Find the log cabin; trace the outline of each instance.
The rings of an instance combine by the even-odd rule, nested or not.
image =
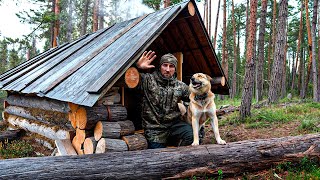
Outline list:
[[[141,120],[139,110],[139,98],[133,90],[139,80],[139,72],[135,67],[135,63],[145,50],[154,50],[158,58],[167,53],[172,53],[178,58],[177,78],[188,84],[191,76],[195,73],[200,72],[213,76],[212,91],[217,94],[229,95],[229,86],[202,20],[198,9],[194,0],[190,0],[140,17],[112,25],[107,28],[85,35],[76,40],[50,49],[0,75],[0,89],[7,91],[8,96],[4,103],[3,119],[13,126],[39,135],[55,143],[60,155],[93,153],[97,149],[101,154],[111,148],[112,151],[135,150],[141,150],[147,147],[146,140],[137,134],[141,128]],[[159,60],[155,59],[154,65],[157,66]]]

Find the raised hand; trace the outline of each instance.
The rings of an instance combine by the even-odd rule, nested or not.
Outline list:
[[[145,51],[137,62],[136,64],[139,69],[148,69],[156,67],[153,65],[151,65],[152,61],[156,58],[155,52],[153,51]]]

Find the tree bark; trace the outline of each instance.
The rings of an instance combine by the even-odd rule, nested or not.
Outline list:
[[[320,157],[320,150],[319,146],[320,138],[320,134],[311,134],[302,136],[288,137],[235,142],[224,145],[218,145],[214,144],[206,145],[159,149],[154,149],[139,151],[130,151],[80,156],[49,157],[8,159],[0,161],[0,178],[5,179],[107,179],[158,179],[174,177],[175,178],[185,178],[200,175],[212,176],[218,174],[218,170],[222,170],[224,177],[271,168],[273,166],[285,162],[298,162],[304,157]],[[81,168],[81,173],[78,172]]]
[[[238,59],[237,50],[237,46],[236,29],[236,25],[234,11],[234,0],[232,0],[232,18],[233,34],[233,42],[234,40],[233,47],[234,53],[233,68],[232,81],[231,98],[234,98],[236,94],[236,87],[237,81],[236,83],[237,78],[236,74],[237,70],[237,57]]]
[[[59,45],[58,43],[58,39],[60,26],[59,15],[60,15],[59,0],[55,0],[54,11],[54,13],[57,19],[55,19],[54,28],[53,42],[52,47],[55,47]]]
[[[264,46],[265,40],[264,42],[265,36],[266,19],[267,13],[267,0],[262,0],[262,5],[260,17],[259,39],[258,42],[258,58],[256,70],[256,99],[258,102],[262,100],[263,98],[263,85],[264,79],[263,81],[264,58]]]
[[[268,79],[270,83],[271,79],[271,74],[272,68],[271,70],[273,59],[273,58],[275,50],[276,33],[276,26],[277,4],[276,0],[274,0],[273,3],[273,15],[272,32],[272,42],[270,55],[268,61]]]
[[[99,5],[100,3],[98,16],[99,18],[99,29],[103,29],[104,27],[104,12],[105,14],[104,10],[105,12],[104,5],[104,0],[98,0],[100,1]]]
[[[117,139],[101,138],[98,142],[96,148],[96,152],[94,152],[98,154],[101,153],[111,152],[120,151],[128,151],[128,147],[124,140]]]
[[[268,99],[268,103],[272,103],[278,101],[278,100],[280,96],[279,94],[281,89],[281,82],[283,71],[283,65],[285,53],[285,49],[286,41],[285,43],[286,37],[286,30],[288,11],[288,1],[286,0],[281,0],[280,3],[279,14],[277,35],[276,42],[277,40],[274,55],[274,60],[272,68],[271,79],[269,88]]]
[[[7,101],[9,105],[13,105],[17,106],[33,108],[41,109],[51,111],[55,111],[64,113],[68,113],[70,110],[70,108],[67,102],[66,102],[55,100],[33,96],[27,96],[13,95],[9,95],[6,100]]]
[[[307,91],[310,77],[311,70],[312,64],[312,40],[311,33],[310,22],[309,15],[308,4],[308,0],[305,0],[306,19],[306,23],[308,38],[308,46],[309,58],[306,78],[305,85],[306,90],[305,88],[306,92]],[[302,97],[305,98],[305,97],[306,96]]]
[[[316,33],[317,23],[318,5],[318,0],[314,0],[313,14],[312,25],[312,65],[313,89],[313,98],[314,102],[319,102],[320,100],[318,94],[318,78],[320,78],[320,77],[317,77],[318,73],[317,72],[316,55]]]
[[[96,141],[103,137],[110,138],[114,138],[116,139],[121,137],[122,136],[126,135],[133,134],[135,130],[135,128],[132,121],[128,120],[127,121],[109,122],[99,121],[96,126],[94,130],[94,136]]]
[[[218,0],[217,13],[215,25],[215,30],[214,34],[213,45],[214,49],[216,49],[216,45],[217,35],[218,22],[219,18],[220,5],[220,1],[222,0]]]
[[[227,11],[226,0],[224,0],[223,11],[224,11],[223,14],[223,33],[222,50],[222,68],[225,75],[227,82],[228,80],[228,64],[227,49],[226,44],[227,46],[227,29],[226,22],[227,24],[226,15]]]
[[[296,64],[294,69],[293,67],[292,83],[291,90],[292,95],[295,87],[295,83],[296,71],[298,66],[299,54],[301,50],[302,33],[303,27],[303,15],[304,3],[301,3],[300,17],[299,30],[298,43],[296,55]],[[298,69],[301,69],[301,65],[300,68]]]
[[[81,36],[86,34],[87,32],[88,15],[89,6],[90,2],[90,0],[85,0],[85,2],[83,10],[82,24],[80,34]]]
[[[257,0],[250,0],[250,20],[248,38],[247,44],[248,44],[247,48],[246,57],[245,80],[243,90],[241,103],[240,110],[240,118],[243,119],[246,117],[251,115],[251,107],[253,94],[254,78],[254,62],[255,64],[254,55],[254,44],[256,33],[256,24],[257,4]]]
[[[123,136],[122,139],[123,140],[125,141],[128,147],[129,152],[130,151],[143,150],[148,148],[148,144],[146,139],[144,135],[140,134],[132,134],[134,135]]]
[[[54,111],[48,111],[40,109],[23,107],[15,106],[10,106],[3,110],[9,114],[10,114],[14,115],[33,120],[41,122],[45,124],[52,125],[56,125],[67,128],[70,127],[68,114]]]
[[[211,0],[208,0],[208,32],[209,38],[211,41]]]
[[[68,15],[67,31],[67,37],[66,37],[68,42],[71,42],[72,40],[73,24],[73,17],[74,5],[73,1],[74,2],[73,0],[69,0],[68,8],[69,6]]]
[[[99,4],[99,0],[94,0],[93,15],[93,32],[97,31],[98,29],[98,18]]]
[[[33,122],[32,120],[16,116],[12,115],[9,114],[7,119],[5,120],[9,123],[14,126],[18,126],[18,127],[31,132],[36,133],[45,137],[53,140],[60,139],[70,139],[71,135],[72,137],[73,130],[69,129],[64,129],[57,126],[49,126],[46,124],[45,124],[38,122]]]

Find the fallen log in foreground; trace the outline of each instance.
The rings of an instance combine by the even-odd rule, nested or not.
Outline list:
[[[195,175],[214,175],[221,169],[224,175],[236,174],[270,168],[271,165],[286,161],[298,161],[305,156],[320,158],[320,133],[301,136],[254,140],[229,143],[226,145],[203,145],[195,147],[187,147],[158,149],[153,149],[138,151],[115,152],[102,154],[95,154],[79,156],[70,156],[50,157],[28,158],[0,160],[0,179],[150,179],[173,178],[189,177]]]

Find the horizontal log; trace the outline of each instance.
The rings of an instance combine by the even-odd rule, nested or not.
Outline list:
[[[122,139],[123,140],[125,141],[128,147],[129,152],[130,151],[143,150],[148,148],[148,144],[146,139],[144,135],[140,134],[132,134],[134,135],[123,136]]]
[[[24,133],[25,131],[21,129],[17,129],[19,130],[9,130],[0,132],[0,142],[9,141],[15,140],[20,138]]]
[[[99,121],[96,126],[94,130],[94,136],[96,141],[103,137],[108,138],[114,138],[116,139],[121,137],[122,136],[126,135],[133,134],[135,129],[133,122],[129,120],[125,121],[111,122],[103,121]]]
[[[67,102],[60,101],[46,98],[42,98],[35,96],[14,95],[13,95],[9,95],[6,100],[10,105],[14,105],[17,106],[35,108],[42,109],[50,111],[55,111],[64,113],[68,113],[70,110],[70,108]]]
[[[119,139],[101,138],[98,142],[97,144],[95,153],[99,154],[100,153],[112,152],[121,151],[128,151],[128,147],[125,141]]]
[[[76,115],[77,127],[81,129],[93,129],[98,121],[121,121],[126,120],[127,116],[127,111],[125,107],[120,105],[115,105],[109,106],[99,105],[101,106],[87,107],[81,107],[77,110]]]
[[[102,105],[110,105],[119,104],[121,101],[121,95],[118,93],[114,93],[112,94],[107,94],[107,96],[105,96],[97,102],[97,105],[101,106]]]
[[[79,156],[49,157],[8,159],[0,161],[0,179],[148,179],[181,178],[207,174],[207,176],[218,175],[218,170],[222,170],[224,176],[239,174],[266,169],[268,169],[276,164],[289,161],[294,162],[299,162],[304,156],[320,158],[320,133],[291,137],[287,137],[267,139],[259,139],[248,141],[244,141],[229,143],[225,145],[220,145],[214,144],[173,148],[151,149],[139,151],[129,151]],[[81,168],[81,173],[78,172]]]
[[[35,133],[36,133],[45,137],[53,140],[60,139],[70,139],[73,133],[73,130],[69,129],[65,129],[58,126],[49,126],[40,122],[36,122],[32,120],[13,115],[9,114],[8,113],[8,118],[5,120],[11,125],[19,127],[27,131],[29,131]]]
[[[51,125],[56,125],[61,126],[66,128],[70,128],[70,124],[68,114],[55,111],[50,111],[41,109],[24,107],[14,106],[10,106],[6,108],[3,110],[9,114],[10,114],[14,115],[33,120],[42,122],[43,123]]]

